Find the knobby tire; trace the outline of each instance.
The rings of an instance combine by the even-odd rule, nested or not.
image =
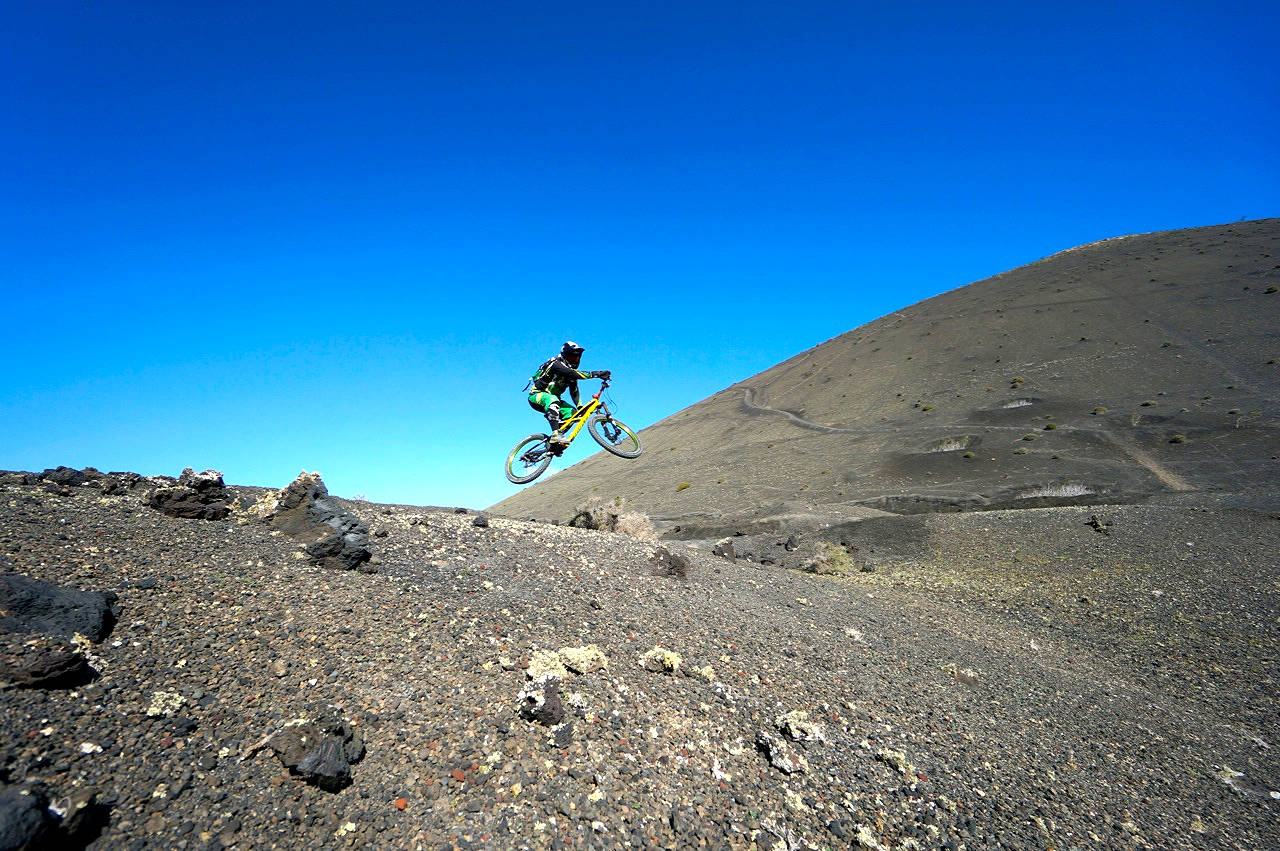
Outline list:
[[[608,452],[623,458],[635,458],[641,454],[642,448],[639,438],[629,427],[611,416],[595,415],[589,420],[587,428],[593,439]],[[616,440],[609,440],[609,434],[617,433]]]
[[[515,484],[524,484],[532,481],[540,476],[549,466],[553,456],[545,445],[549,435],[545,434],[534,434],[525,438],[516,445],[507,457],[504,471],[508,480]],[[539,443],[543,444],[541,457],[531,465],[520,458],[528,452],[535,451]]]

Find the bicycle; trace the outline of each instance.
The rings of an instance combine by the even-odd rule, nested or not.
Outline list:
[[[506,477],[514,484],[523,484],[533,481],[545,471],[553,458],[562,454],[585,425],[587,430],[599,445],[607,451],[622,458],[636,458],[642,453],[641,443],[635,432],[613,416],[600,397],[610,383],[603,379],[600,389],[584,404],[579,406],[560,428],[566,439],[565,444],[549,444],[549,434],[539,433],[530,435],[519,442],[508,455],[505,466]]]

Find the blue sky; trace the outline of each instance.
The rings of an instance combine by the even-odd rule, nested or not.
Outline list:
[[[391,502],[483,506],[514,492],[499,469],[508,447],[541,424],[519,393],[530,371],[569,337],[587,346],[584,368],[612,368],[618,415],[641,428],[800,351],[900,307],[1084,242],[1117,235],[1280,215],[1280,63],[1273,45],[1280,18],[1274,3],[977,4],[789,3],[68,3],[7,4],[0,108],[0,281],[7,317],[0,340],[0,469],[38,469],[63,464],[176,475],[184,466],[220,468],[231,483],[283,486],[302,468],[321,471],[332,492]],[[574,445],[566,460],[584,458],[590,442]]]

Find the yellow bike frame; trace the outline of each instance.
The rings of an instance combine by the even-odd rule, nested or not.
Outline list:
[[[602,406],[599,400],[600,392],[596,392],[588,403],[575,412],[565,423],[561,430],[570,444],[587,421],[590,415]]]

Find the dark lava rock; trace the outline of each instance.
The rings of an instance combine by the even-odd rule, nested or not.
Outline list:
[[[19,486],[32,485],[38,483],[38,477],[31,473],[16,471],[0,471],[0,485],[15,485]]]
[[[771,765],[788,775],[802,773],[808,770],[807,761],[786,742],[764,730],[760,730],[757,734],[755,743],[758,750],[765,755]]]
[[[47,809],[47,799],[38,790],[8,786],[0,789],[0,851],[31,849],[42,847],[43,841],[48,838],[55,821]]]
[[[360,760],[365,752],[363,741],[346,721],[334,715],[326,715],[315,719],[292,722],[271,737],[268,743],[284,765],[307,782],[327,791],[338,791],[351,784],[351,764]]]
[[[689,560],[684,556],[671,552],[664,547],[658,546],[650,562],[656,569],[659,575],[674,577],[683,579],[687,577],[690,564]]]
[[[59,842],[50,844],[63,848],[83,848],[99,836],[108,821],[110,809],[107,805],[99,802],[95,792],[85,789],[80,789],[71,793],[64,802],[65,810],[58,830]]]
[[[111,631],[119,615],[115,594],[107,592],[83,591],[65,588],[20,574],[0,574],[0,631],[23,633],[39,632],[71,640],[77,632],[96,643],[104,639]]]
[[[159,487],[152,491],[147,504],[168,516],[193,519],[222,520],[230,514],[229,497],[220,472],[209,470],[198,473],[187,467],[174,487]]]
[[[318,473],[302,472],[295,481],[274,496],[275,504],[264,518],[268,524],[304,542],[304,548],[315,564],[323,566],[374,572],[368,564],[373,554],[368,550],[368,527],[355,515],[345,510],[330,496]]]
[[[135,487],[144,482],[144,478],[137,473],[129,472],[109,472],[98,483],[103,495],[122,495],[128,493]]]
[[[560,680],[552,674],[534,679],[522,689],[519,695],[519,713],[522,718],[547,726],[558,725],[564,718],[564,709],[560,696]]]
[[[789,552],[795,551],[799,546],[799,540],[797,535],[793,533],[788,537],[784,543],[784,549]]]
[[[6,681],[22,687],[50,689],[75,687],[90,682],[98,676],[83,654],[72,645],[60,639],[45,637],[25,641],[14,634],[0,637],[3,647],[0,651],[0,681]]]
[[[488,528],[490,524],[490,521],[487,515],[480,513],[472,521],[472,526],[483,528]]]
[[[77,487],[101,478],[103,474],[99,471],[91,467],[80,470],[62,466],[56,468],[46,469],[40,474],[40,478],[47,482],[66,487]]]
[[[1113,521],[1103,519],[1096,515],[1092,515],[1089,520],[1084,525],[1090,526],[1096,531],[1104,535],[1110,535],[1113,525]]]

